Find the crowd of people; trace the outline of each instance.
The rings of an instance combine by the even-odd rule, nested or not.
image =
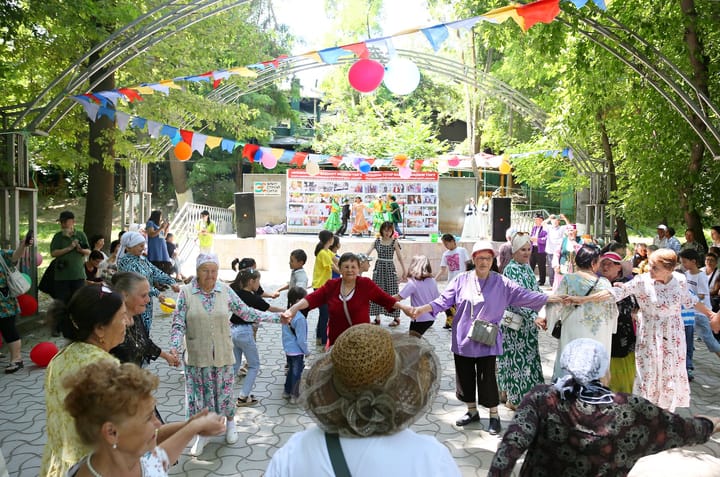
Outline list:
[[[328,217],[323,225],[324,229],[338,236],[349,234],[355,236],[374,235],[378,237],[381,235],[381,226],[385,223],[390,223],[395,237],[403,236],[402,228],[403,218],[402,209],[397,200],[396,196],[392,194],[379,195],[368,204],[363,203],[363,199],[359,196],[354,197],[351,205],[350,199],[346,197],[342,199],[338,196],[332,196],[328,205],[329,211]],[[369,224],[366,213],[372,216]],[[352,226],[348,225],[352,219]]]
[[[716,244],[706,253],[690,232],[676,247],[673,230],[659,225],[657,244],[629,251],[615,241],[601,249],[588,238],[577,240],[577,229],[563,216],[537,216],[530,231],[508,230],[508,242],[499,247],[484,239],[474,243],[470,253],[449,234],[442,235],[443,253],[439,270],[433,272],[428,256],[415,255],[405,268],[399,230],[393,222],[382,220],[367,254],[339,253],[339,237],[327,229],[319,232],[312,280],[304,270],[308,253],[300,248],[289,253],[290,281],[275,292],[264,291],[255,260],[246,257],[232,264],[238,275],[230,284],[218,279],[220,259],[213,253],[209,217],[198,223],[199,252],[193,277],[185,283],[172,275],[173,253],[159,253],[169,229],[161,214],[153,212],[144,233],[128,230],[93,267],[96,280],[90,280],[86,263],[102,253],[103,237],[88,238],[74,227],[74,215],[67,211],[60,214],[61,231],[52,239],[51,254],[55,258],[53,304],[48,313],[54,329],[69,341],[48,365],[45,381],[48,438],[42,461],[41,476],[102,475],[119,464],[147,475],[163,475],[192,440],[191,455],[200,456],[209,439],[222,433],[230,446],[238,441],[237,409],[260,402],[252,393],[261,363],[255,339],[259,322],[275,323],[283,346],[286,374],[282,398],[305,409],[319,427],[295,434],[273,457],[266,475],[323,475],[344,466],[354,475],[375,475],[374,461],[389,465],[377,449],[386,444],[400,475],[461,475],[444,445],[406,429],[431,406],[442,374],[437,356],[422,336],[444,312],[454,367],[456,397],[466,410],[455,422],[459,429],[481,420],[479,407],[487,409],[487,432],[503,437],[489,475],[509,475],[521,453],[528,452],[520,475],[553,475],[569,468],[579,469],[575,475],[625,475],[639,457],[668,448],[707,440],[720,426],[716,418],[685,419],[671,413],[689,405],[694,328],[710,351],[720,355],[720,346],[713,332],[720,331],[720,316],[712,296],[718,292]],[[142,367],[159,358],[185,372],[186,421],[165,424],[152,396],[159,378]],[[166,344],[151,340],[153,296],[163,302],[166,289],[177,294]],[[552,385],[545,382],[540,361],[539,334],[546,331],[558,339]],[[13,317],[0,315],[1,332],[14,352],[6,374],[22,368],[19,336],[12,342]],[[319,308],[316,343],[322,356],[305,372],[305,359],[309,356],[307,312]],[[665,439],[624,444],[633,424],[647,421],[648,428],[665,434]],[[380,314],[391,316],[390,328],[400,324],[402,310],[409,324],[407,333],[392,333],[381,325]],[[517,414],[504,434],[498,412],[501,402]],[[2,258],[10,267],[33,241],[31,236],[15,251],[3,252]],[[287,290],[286,306],[275,306],[264,300]],[[4,309],[17,314],[17,300],[4,293]],[[372,278],[366,276],[374,252],[378,254]],[[586,434],[592,429],[594,439],[566,438]],[[442,293],[436,280],[448,275]]]

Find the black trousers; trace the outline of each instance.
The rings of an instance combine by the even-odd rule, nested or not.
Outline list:
[[[461,401],[465,403],[476,403],[476,397],[475,390],[477,387],[477,403],[487,408],[492,408],[498,406],[499,402],[499,394],[495,370],[496,370],[496,356],[490,356],[474,358],[470,357],[466,357],[454,354],[454,358],[456,375],[456,397]]]
[[[539,274],[539,278],[538,285],[543,286],[546,282],[546,252],[540,253],[538,252],[536,247],[533,247],[530,259],[530,266],[534,273],[536,265],[538,268]]]

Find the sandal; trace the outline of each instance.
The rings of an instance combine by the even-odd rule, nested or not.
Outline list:
[[[244,397],[238,397],[236,403],[236,407],[244,407],[257,405],[258,401],[254,396],[255,395],[249,395],[249,396],[242,398]]]
[[[394,319],[388,326],[392,327],[396,327],[400,325],[400,323],[399,319]]]
[[[14,373],[18,371],[24,367],[24,364],[22,360],[14,362],[13,362],[4,369],[5,374],[10,374]]]

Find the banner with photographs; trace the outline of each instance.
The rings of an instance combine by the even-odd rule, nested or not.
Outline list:
[[[287,232],[292,233],[315,233],[322,230],[331,213],[333,201],[341,207],[347,198],[350,205],[351,214],[347,228],[348,234],[352,229],[355,218],[354,205],[358,196],[364,207],[364,218],[372,228],[373,204],[381,195],[384,201],[390,195],[395,196],[402,213],[401,230],[407,235],[427,235],[438,232],[438,174],[434,172],[413,172],[411,176],[405,179],[400,177],[398,171],[381,171],[364,174],[352,171],[323,171],[311,176],[305,170],[291,169],[287,171]]]

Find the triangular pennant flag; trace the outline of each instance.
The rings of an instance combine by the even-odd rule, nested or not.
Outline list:
[[[92,102],[81,102],[82,105],[89,119],[94,122],[96,120],[98,112],[100,105]]]
[[[145,126],[147,122],[145,118],[134,116],[131,121],[131,125],[133,128],[140,129],[142,130]]]
[[[251,162],[253,162],[255,153],[259,148],[259,146],[255,144],[246,144],[243,148],[242,157],[246,158]]]
[[[369,51],[365,42],[360,42],[351,44],[340,47],[345,50],[353,52],[358,58],[363,59],[367,59],[370,55]]]
[[[102,92],[102,96],[106,98],[110,102],[114,105],[116,105],[118,100],[120,99],[124,99],[124,96],[118,92],[113,90],[114,91],[106,91]],[[96,93],[96,95],[100,96],[100,93]]]
[[[193,151],[199,152],[201,156],[204,154],[204,150],[205,146],[208,137],[209,136],[195,132],[192,137],[191,147]]]
[[[116,122],[117,126],[120,131],[125,132],[128,126],[130,119],[130,115],[126,113],[120,111],[116,111]]]
[[[539,0],[532,3],[520,6],[517,9],[518,13],[524,20],[523,30],[526,31],[538,22],[547,23],[551,23],[560,12],[559,0]]]
[[[122,94],[127,98],[129,102],[138,101],[143,101],[143,99],[134,89],[128,88],[121,88],[117,91]]]
[[[594,0],[594,2],[598,8],[599,8],[604,11],[607,9],[607,5],[610,4],[611,0],[605,0],[607,1],[601,0]]]
[[[574,5],[577,9],[584,7],[586,4],[588,0],[570,0]]]
[[[101,116],[105,116],[109,118],[110,120],[114,120],[115,116],[115,110],[110,108],[102,107],[100,107],[97,114],[96,119],[100,118]]]
[[[286,163],[290,163],[290,162],[294,157],[295,154],[294,151],[288,150],[283,150],[283,151],[282,155],[278,158],[278,162]]]
[[[523,23],[523,19],[518,16],[517,9],[517,5],[509,5],[511,6],[502,7],[495,9],[481,15],[482,18],[493,23],[502,23],[509,19],[513,19],[522,29]]]
[[[231,153],[232,153],[236,145],[235,141],[229,139],[223,138],[221,142],[221,149],[226,152]]]
[[[179,132],[180,131],[176,129],[175,135],[171,138],[171,143],[172,145],[176,145],[183,140]]]
[[[290,160],[290,164],[295,164],[299,166],[302,166],[306,159],[308,155],[307,153],[302,152],[299,152],[295,153],[291,161]]]
[[[396,55],[396,50],[394,46],[394,44],[391,38],[388,38],[384,40],[384,45],[387,51],[388,55],[390,59],[394,58]]]
[[[163,84],[157,83],[153,84],[149,84],[145,85],[147,87],[164,94],[167,95],[169,94],[169,86]]]
[[[155,138],[155,139],[159,138],[160,134],[160,131],[164,124],[149,120],[147,122],[148,132],[151,138]]]
[[[323,62],[322,58],[321,57],[317,51],[310,51],[312,52],[308,52],[301,55],[300,56],[308,58],[319,63]]]
[[[206,142],[206,146],[211,149],[213,149],[219,146],[221,142],[222,138],[221,137],[213,136],[208,136]]]
[[[152,88],[148,86],[138,86],[133,88],[135,90],[139,93],[142,94],[150,95],[154,94],[155,90]],[[140,100],[144,99],[140,97]]]
[[[192,144],[193,132],[188,130],[180,129],[180,134],[182,138],[182,140],[188,144]]]
[[[238,67],[234,68],[231,68],[228,70],[231,74],[240,76],[253,78],[257,77],[257,73],[253,71],[246,67]]]
[[[167,125],[162,125],[161,129],[160,130],[160,135],[166,136],[172,140],[176,135],[178,131],[178,128]],[[149,128],[150,130],[150,125]]]
[[[282,156],[285,151],[284,149],[280,148],[272,148],[269,150],[272,155],[279,160]]]
[[[422,29],[421,30],[430,43],[434,51],[437,52],[444,41],[448,38],[449,34],[447,27],[444,25],[438,25],[433,27]]]
[[[333,156],[329,158],[329,162],[334,166],[332,167],[338,167],[342,160],[342,156]]]
[[[352,53],[348,51],[338,47],[333,47],[318,51],[319,56],[320,56],[322,61],[327,64],[333,64],[337,63],[340,58],[344,57],[351,56]]]
[[[476,23],[477,23],[484,18],[477,16],[472,18],[448,23],[446,25],[447,27],[459,29],[465,29],[469,30],[473,28]]]

